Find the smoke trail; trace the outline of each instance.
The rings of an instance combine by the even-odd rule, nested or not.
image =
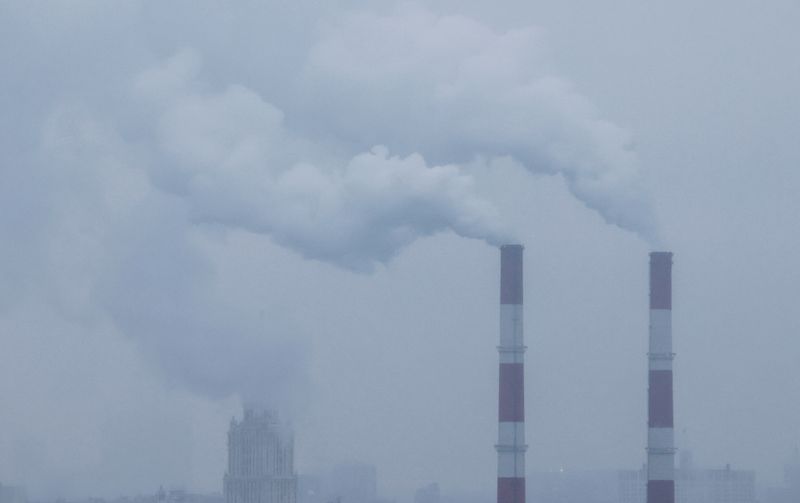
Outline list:
[[[357,271],[369,271],[418,238],[449,230],[496,245],[509,238],[493,206],[476,195],[472,179],[455,164],[479,156],[513,156],[534,173],[562,174],[573,194],[611,223],[653,240],[655,225],[627,132],[599,118],[589,102],[570,88],[569,84],[541,70],[535,32],[526,30],[498,34],[470,19],[438,16],[411,7],[387,16],[356,14],[341,19],[329,29],[309,55],[295,99],[306,103],[302,108],[286,104],[298,117],[295,129],[287,127],[284,112],[251,89],[238,85],[216,88],[202,80],[200,54],[185,50],[136,77],[134,99],[141,105],[150,156],[147,171],[158,190],[180,197],[191,222],[216,224],[262,234],[308,258],[322,260]],[[212,302],[196,298],[175,317],[163,319],[148,310],[130,311],[121,300],[115,304],[115,316],[133,333],[162,333],[172,319],[186,319],[182,330],[197,333],[212,346],[222,332],[230,331],[229,320],[208,319],[194,327],[190,313]],[[193,385],[217,394],[253,380],[238,375],[228,384],[222,372],[196,371],[191,367],[175,371]],[[150,344],[156,359],[170,360],[180,353],[193,354],[182,341],[173,346],[168,333]],[[353,145],[361,152],[347,157],[329,145]],[[405,155],[392,156],[385,144]],[[136,283],[135,278],[123,278],[118,284]],[[158,298],[143,288],[143,298]],[[204,290],[187,286],[184,291]],[[425,158],[438,160],[431,166]]]
[[[238,394],[246,400],[267,399],[280,408],[294,408],[293,396],[305,387],[307,349],[292,322],[263,305],[269,317],[269,325],[237,298],[225,293],[212,262],[199,244],[184,200],[152,187],[143,168],[149,156],[143,156],[119,135],[113,126],[98,120],[87,108],[65,107],[54,112],[46,123],[39,162],[32,165],[29,174],[51,183],[28,196],[49,208],[46,254],[35,257],[28,270],[45,270],[45,276],[29,274],[28,282],[43,282],[39,286],[69,319],[77,319],[93,327],[110,319],[118,330],[130,337],[167,380],[208,397],[223,398]]]
[[[78,240],[80,265],[63,298],[89,319],[109,317],[120,331],[130,337],[167,380],[213,399],[237,394],[249,402],[267,403],[289,414],[299,411],[306,384],[308,350],[292,324],[267,307],[267,326],[223,292],[211,263],[195,243],[197,223],[209,223],[264,234],[303,255],[360,271],[367,271],[419,237],[450,230],[467,237],[500,243],[505,237],[494,207],[474,194],[472,179],[454,165],[429,166],[420,155],[392,156],[380,145],[343,160],[285,129],[282,112],[245,87],[235,86],[211,92],[199,78],[199,55],[188,50],[139,75],[133,87],[134,98],[140,107],[134,117],[114,115],[106,123],[88,108],[62,108],[48,119],[38,171],[65,182],[64,195],[54,199],[54,214],[79,213],[75,219],[85,223],[88,240]],[[51,246],[70,247],[75,238],[64,245],[53,235]],[[76,283],[84,294],[76,299]]]
[[[86,172],[70,181],[101,180],[78,188],[88,196],[65,202],[70,207],[103,200],[101,211],[86,210],[84,215],[104,216],[96,225],[97,261],[105,267],[80,276],[88,293],[77,301],[96,302],[171,376],[193,389],[215,397],[236,392],[251,396],[253,382],[302,381],[301,370],[281,367],[281,361],[302,360],[302,350],[266,334],[217,296],[213,270],[190,242],[191,223],[211,223],[263,234],[304,256],[367,272],[419,238],[446,231],[496,244],[509,238],[492,203],[477,196],[473,180],[455,164],[477,156],[512,155],[534,172],[562,174],[574,194],[612,223],[648,235],[653,233],[650,209],[643,191],[637,164],[624,131],[597,118],[594,109],[564,82],[541,71],[535,34],[530,29],[498,34],[474,21],[457,17],[438,17],[422,10],[404,9],[387,16],[355,14],[335,22],[310,52],[294,99],[306,104],[282,103],[296,118],[288,128],[283,110],[242,85],[215,86],[202,80],[200,56],[187,50],[138,74],[130,91],[134,108],[111,109],[104,125],[80,115],[55,113],[70,120],[50,124],[51,164]],[[66,163],[63,152],[51,145],[65,140],[72,143]],[[252,356],[254,360],[238,365],[240,355]]]
[[[159,186],[186,198],[194,221],[212,222],[270,235],[274,240],[310,258],[328,261],[355,270],[370,270],[376,263],[389,261],[400,249],[418,238],[450,229],[462,237],[477,238],[497,245],[507,238],[494,207],[476,196],[471,178],[454,165],[429,166],[421,155],[391,156],[385,147],[375,146],[348,159],[339,159],[289,131],[284,125],[283,113],[249,89],[233,85],[219,92],[205,92],[197,79],[199,56],[185,51],[158,67],[145,72],[138,80],[137,91],[155,109],[155,147],[166,161],[156,166],[153,175]]]
[[[477,196],[472,180],[457,164],[477,156],[511,155],[535,172],[563,174],[572,192],[612,222],[648,235],[654,228],[627,132],[599,118],[592,106],[563,80],[544,72],[534,31],[497,33],[475,21],[406,8],[388,15],[354,14],[334,21],[318,41],[310,40],[307,24],[287,30],[274,5],[233,7],[209,2],[204,8],[132,3],[124,7],[87,3],[46,13],[26,2],[7,2],[0,18],[0,56],[6,69],[0,101],[9,112],[0,118],[1,232],[13,246],[0,248],[0,306],[5,330],[31,350],[8,353],[10,384],[23,362],[57,386],[59,402],[28,382],[7,389],[42,397],[39,417],[64,417],[58,406],[76,407],[71,398],[84,394],[86,408],[66,429],[85,424],[83,435],[93,436],[93,426],[107,421],[103,391],[80,385],[101,380],[94,375],[65,377],[58,369],[83,367],[67,361],[54,368],[37,351],[45,347],[53,360],[79,355],[89,374],[95,368],[115,394],[113,373],[126,364],[115,349],[123,332],[166,378],[206,397],[240,395],[284,404],[302,393],[307,361],[292,325],[270,313],[264,324],[221,283],[202,245],[205,222],[260,233],[305,256],[363,272],[387,261],[415,239],[446,231],[496,244],[508,238],[492,203]],[[62,463],[64,481],[93,472],[76,466],[75,446],[87,438],[78,435],[59,450],[70,455],[49,465],[31,464],[31,473],[51,475],[53,466]],[[201,76],[199,56],[188,51],[138,74],[173,49],[175,41],[201,46],[212,68]],[[126,359],[132,383],[122,400],[141,406],[138,361]],[[107,340],[107,352],[89,347],[86,333]],[[107,480],[122,476],[132,470],[115,470]]]
[[[571,192],[588,207],[597,211],[607,222],[637,233],[650,242],[656,239],[656,223],[628,132],[598,116],[597,110],[566,81],[549,73],[535,30],[524,29],[498,33],[472,19],[456,16],[438,16],[417,7],[405,7],[386,15],[363,13],[346,15],[330,26],[310,53],[304,76],[304,103],[305,123],[321,136],[333,135],[339,140],[361,145],[381,141],[403,151],[417,151],[438,162],[457,162],[477,156],[511,156],[535,173],[562,174]]]

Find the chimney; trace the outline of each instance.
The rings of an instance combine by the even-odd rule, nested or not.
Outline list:
[[[671,316],[672,300],[672,283],[671,279],[672,259],[672,252],[652,252],[650,256],[650,311],[648,360],[649,364],[649,385],[648,390],[647,503],[671,503],[675,502],[673,398],[673,361]]]
[[[525,348],[523,338],[523,246],[518,244],[501,245],[500,323],[499,374],[498,443],[496,447],[498,458],[497,503],[525,503],[525,452],[527,447],[525,443],[524,408],[524,354]]]

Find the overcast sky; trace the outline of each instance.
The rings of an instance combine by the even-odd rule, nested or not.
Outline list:
[[[647,3],[630,0],[490,3],[476,0],[288,2],[40,2],[0,1],[0,483],[26,485],[34,498],[100,496],[153,492],[159,485],[202,491],[221,491],[228,423],[247,399],[275,407],[295,426],[298,472],[315,473],[343,460],[377,464],[380,493],[405,503],[420,485],[438,480],[444,492],[493,494],[495,480],[499,243],[512,240],[525,243],[528,458],[530,470],[637,468],[644,462],[646,433],[647,253],[656,246],[674,251],[675,410],[679,449],[691,448],[697,465],[756,469],[764,482],[779,481],[783,462],[800,440],[800,323],[796,315],[800,153],[800,59],[800,4],[793,0]]]

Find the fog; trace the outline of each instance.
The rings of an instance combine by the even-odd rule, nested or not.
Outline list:
[[[604,473],[642,468],[647,431],[648,251],[674,251],[675,425],[678,451],[691,452],[695,466],[754,470],[761,486],[781,486],[784,465],[800,443],[798,318],[792,315],[800,273],[796,264],[800,183],[798,26],[800,5],[793,1],[644,4],[628,1],[505,2],[501,7],[473,0],[292,2],[128,1],[34,2],[2,0],[0,12],[0,484],[24,486],[31,501],[150,494],[162,487],[218,494],[227,465],[227,430],[246,402],[276,410],[294,431],[296,473],[326,477],[348,462],[375,467],[380,497],[408,503],[416,490],[434,481],[454,501],[493,501],[496,475],[499,244],[525,244],[526,406],[529,484],[553,480],[547,473]]]

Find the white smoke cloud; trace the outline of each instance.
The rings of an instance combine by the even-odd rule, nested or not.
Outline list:
[[[419,238],[450,229],[462,237],[481,239],[495,245],[509,239],[493,206],[476,195],[472,178],[455,165],[430,166],[421,155],[391,156],[387,148],[378,145],[344,160],[295,135],[284,126],[284,113],[249,89],[232,85],[219,92],[207,91],[197,78],[199,56],[191,52],[182,52],[159,67],[142,73],[137,85],[138,93],[155,111],[156,148],[165,160],[157,165],[154,175],[161,187],[185,197],[194,221],[215,223],[270,235],[275,241],[308,257],[327,261],[356,270],[369,270],[377,263],[385,263],[401,249]]]
[[[152,186],[145,170],[150,155],[141,155],[134,146],[126,142],[113,126],[102,121],[86,106],[62,107],[50,116],[44,130],[39,162],[33,165],[30,174],[51,181],[51,190],[28,194],[42,205],[46,200],[52,210],[47,221],[47,245],[44,256],[35,257],[27,269],[44,271],[41,276],[27,278],[66,318],[77,318],[92,324],[109,322],[122,333],[132,338],[169,381],[214,399],[237,395],[250,400],[263,400],[285,409],[295,407],[291,397],[304,387],[306,349],[290,323],[270,312],[270,326],[264,327],[257,314],[240,309],[233,300],[221,294],[215,270],[200,245],[204,239],[193,227],[185,201]]]
[[[420,8],[407,5],[389,14],[359,13],[347,15],[330,24],[310,54],[304,74],[305,123],[321,136],[329,136],[358,145],[382,142],[404,151],[416,151],[439,162],[458,162],[478,156],[512,156],[534,173],[562,174],[572,194],[610,223],[637,233],[652,242],[657,236],[652,209],[628,132],[599,116],[592,104],[573,89],[569,82],[550,73],[542,56],[536,30],[526,29],[497,32],[475,20],[458,16],[440,16]]]
[[[8,72],[0,87],[0,101],[9,111],[0,121],[0,235],[13,246],[0,247],[0,331],[16,348],[4,353],[5,385],[0,395],[19,412],[29,400],[17,388],[45,397],[36,381],[20,388],[13,382],[25,363],[55,386],[66,407],[79,391],[63,388],[57,368],[35,358],[43,347],[51,359],[79,357],[80,366],[61,361],[62,367],[88,369],[63,381],[88,393],[79,403],[97,417],[59,450],[92,460],[77,474],[72,459],[41,465],[46,453],[31,460],[26,472],[70,481],[111,463],[102,455],[77,449],[106,418],[105,403],[116,403],[114,384],[98,383],[94,371],[112,383],[124,378],[133,404],[140,405],[142,363],[117,346],[130,344],[156,366],[162,379],[213,399],[235,395],[289,407],[305,386],[306,350],[291,323],[268,310],[264,321],[224,290],[202,245],[210,226],[262,234],[305,257],[364,272],[388,261],[415,240],[446,231],[495,244],[511,239],[492,203],[479,196],[473,180],[458,164],[475,158],[511,155],[535,173],[561,173],[573,193],[612,223],[648,236],[653,234],[652,216],[627,132],[600,118],[589,102],[542,66],[539,43],[533,29],[499,33],[474,20],[405,7],[385,15],[360,13],[333,20],[318,40],[308,31],[295,29],[291,36],[301,41],[283,61],[260,60],[262,18],[245,19],[252,4],[229,11],[215,3],[212,17],[188,3],[183,9],[132,3],[122,11],[93,2],[42,18],[40,10],[13,1],[0,17],[0,58]],[[231,44],[200,52],[184,51],[170,57],[176,40],[192,39],[191,44]],[[274,19],[270,55],[276,60],[287,51],[275,49],[286,34]],[[125,465],[139,438],[133,433],[115,455]],[[59,413],[52,401],[42,398],[36,413],[45,419]],[[207,38],[209,17],[225,18],[230,23]],[[92,351],[79,349],[87,340],[107,362],[97,363]],[[6,436],[36,430],[11,425]],[[76,416],[61,431],[87,422]],[[19,461],[6,455],[0,469]],[[26,423],[24,411],[8,420]],[[108,484],[128,471],[109,473]],[[251,28],[246,37],[238,38],[241,25]],[[270,75],[275,64],[287,74]],[[91,488],[97,477],[81,482]]]
[[[305,59],[303,74],[284,78],[297,81],[291,99],[273,103],[249,86],[205,80],[201,54],[186,49],[127,78],[127,89],[101,87],[102,102],[93,105],[91,93],[73,99],[88,106],[61,106],[49,114],[39,152],[18,162],[37,177],[16,180],[33,193],[7,191],[2,225],[30,252],[3,252],[7,264],[31,262],[30,266],[0,267],[0,274],[13,289],[39,288],[72,317],[109,316],[122,332],[131,336],[168,377],[197,392],[216,397],[238,393],[255,400],[259,391],[253,383],[286,382],[269,390],[275,397],[288,397],[292,386],[303,384],[301,363],[290,369],[284,362],[302,362],[303,349],[274,335],[293,332],[276,320],[265,330],[219,295],[212,267],[195,244],[198,223],[258,232],[306,257],[365,272],[390,259],[416,239],[447,231],[495,245],[511,239],[492,203],[478,196],[473,179],[456,164],[480,156],[513,156],[534,172],[563,174],[572,193],[613,223],[649,236],[653,233],[652,217],[627,132],[599,118],[590,103],[542,66],[539,43],[533,29],[498,33],[476,21],[408,7],[383,15],[357,12],[331,22]],[[42,222],[34,229],[14,226],[9,216],[27,205],[36,210],[26,212]],[[125,81],[126,68],[114,68],[111,87]],[[109,96],[127,96],[125,103],[110,107]],[[9,170],[4,178],[11,183],[20,171]],[[13,298],[7,287],[0,291],[0,300]]]

